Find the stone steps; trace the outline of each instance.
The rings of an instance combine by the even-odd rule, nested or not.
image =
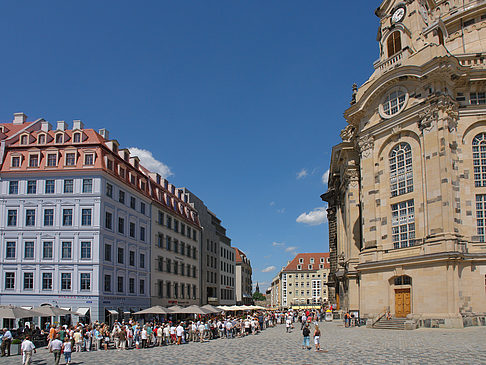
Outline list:
[[[397,318],[393,317],[392,319],[388,320],[387,319],[383,317],[383,318],[373,325],[373,328],[378,329],[387,329],[400,330],[404,330],[405,328],[405,324],[406,318]]]

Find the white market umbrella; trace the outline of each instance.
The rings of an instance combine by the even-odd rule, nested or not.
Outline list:
[[[133,313],[137,315],[152,314],[167,314],[174,313],[173,311],[167,308],[160,306],[157,305],[152,307]]]
[[[14,319],[23,318],[34,317],[38,317],[42,316],[42,313],[41,313],[31,310],[24,309],[20,307],[10,306],[2,306],[4,307],[0,307],[0,318]]]

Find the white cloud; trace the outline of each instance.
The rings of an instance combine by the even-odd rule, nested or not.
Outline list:
[[[142,165],[146,168],[152,172],[159,173],[163,179],[173,175],[172,171],[170,169],[167,165],[160,161],[154,158],[153,154],[149,151],[144,149],[140,149],[135,147],[130,147],[129,149],[132,156],[136,156],[139,157],[141,165]]]
[[[283,214],[285,212],[285,208],[281,208],[283,209],[277,209],[277,213]]]
[[[275,202],[273,201],[272,201],[268,204],[271,206],[275,206]]]
[[[303,169],[297,173],[297,179],[301,179],[307,176],[308,174],[307,168],[306,170],[305,168]]]
[[[280,247],[285,246],[285,243],[278,242],[274,242],[271,244],[275,247]]]
[[[327,185],[328,183],[329,176],[330,170],[328,169],[322,176],[322,180],[323,184]]]
[[[290,246],[286,248],[285,247],[285,252],[289,252],[296,251],[298,247],[294,246]]]
[[[295,220],[297,221],[295,222],[302,223],[313,226],[319,225],[324,223],[327,222],[327,215],[326,208],[324,207],[318,207],[308,213],[303,213]]]
[[[263,269],[262,272],[265,273],[274,271],[276,268],[276,267],[272,265],[273,266],[269,266]]]

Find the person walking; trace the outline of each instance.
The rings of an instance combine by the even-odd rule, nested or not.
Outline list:
[[[31,340],[29,335],[27,335],[21,345],[22,364],[25,365],[31,365],[32,363],[32,352],[36,353],[36,349],[35,346]]]
[[[302,348],[305,349],[310,349],[310,330],[307,324],[307,322],[302,329],[303,337],[303,343]]]
[[[315,350],[316,352],[321,350],[320,343],[320,330],[318,325],[316,323],[314,333],[314,338]]]
[[[3,334],[1,348],[1,355],[2,357],[6,356],[10,356],[10,348],[13,337],[11,333],[8,329],[4,328],[3,330]]]
[[[287,317],[286,322],[286,332],[289,333],[291,332],[291,328],[292,322],[290,318],[291,317]]]
[[[63,343],[55,336],[54,337],[50,342],[48,346],[49,351],[54,354],[54,363],[55,365],[59,365]]]
[[[66,337],[64,342],[62,346],[62,351],[64,354],[66,364],[71,364],[72,346],[72,344],[68,337]]]

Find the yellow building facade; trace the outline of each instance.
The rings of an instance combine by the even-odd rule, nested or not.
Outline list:
[[[361,317],[376,318],[387,310],[397,317],[406,317],[419,326],[459,327],[480,323],[486,312],[486,64],[486,3],[482,1],[399,1],[385,0],[374,13],[380,18],[377,40],[380,47],[379,59],[374,63],[374,73],[362,86],[354,87],[351,105],[344,113],[348,125],[341,133],[342,143],[333,147],[327,192],[321,197],[328,202],[329,236],[331,267],[329,290],[330,300],[344,310],[359,311]]]

